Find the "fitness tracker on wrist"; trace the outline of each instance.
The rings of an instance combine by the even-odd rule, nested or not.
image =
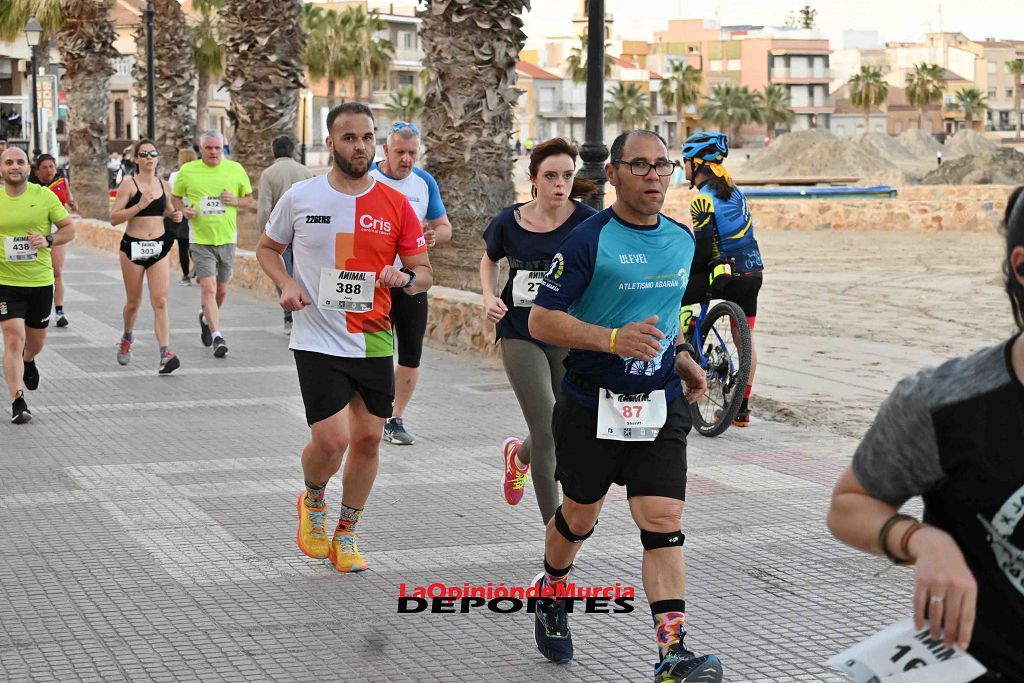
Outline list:
[[[399,268],[399,271],[408,274],[410,277],[409,281],[404,285],[403,284],[402,288],[411,288],[416,279],[416,275],[415,271],[405,267]]]

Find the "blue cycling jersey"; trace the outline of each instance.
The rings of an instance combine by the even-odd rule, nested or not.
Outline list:
[[[746,198],[740,190],[734,187],[729,200],[721,200],[707,184],[700,185],[698,193],[691,202],[690,208],[699,254],[714,254],[713,241],[717,229],[718,249],[724,257],[733,261],[736,272],[743,273],[763,270],[762,258],[754,233],[753,221]],[[694,270],[704,270],[703,264],[699,264]]]
[[[653,315],[658,315],[657,328],[666,336],[661,341],[662,354],[651,362],[625,358],[617,354],[571,349],[566,360],[567,375],[563,385],[564,393],[584,406],[597,410],[597,386],[618,393],[644,393],[664,389],[668,403],[682,394],[681,382],[674,371],[675,349],[681,297],[688,283],[695,249],[695,239],[687,227],[663,215],[656,225],[644,226],[627,223],[607,208],[579,224],[563,242],[553,260],[535,301],[535,306],[565,312],[584,322],[609,328],[621,327],[631,322],[641,322]]]

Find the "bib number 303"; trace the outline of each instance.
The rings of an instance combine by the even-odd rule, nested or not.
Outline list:
[[[4,242],[5,260],[9,262],[22,262],[36,260],[37,256],[37,249],[30,244],[28,236],[20,236],[18,237],[5,237]]]
[[[140,242],[132,242],[130,248],[132,261],[143,261],[159,257],[162,252],[163,245],[157,241],[142,241]]]
[[[364,313],[373,310],[376,278],[376,274],[372,271],[349,271],[324,268],[321,273],[318,299],[317,304],[321,309],[343,311],[355,313]]]
[[[622,441],[654,441],[667,420],[667,406],[664,389],[641,394],[616,394],[605,389],[599,389],[597,438]]]

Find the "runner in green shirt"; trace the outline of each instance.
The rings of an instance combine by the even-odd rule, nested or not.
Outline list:
[[[214,356],[220,358],[227,354],[228,348],[219,327],[219,308],[223,305],[231,275],[237,240],[237,207],[249,208],[254,205],[250,180],[244,168],[236,162],[223,158],[223,137],[218,131],[207,131],[199,137],[201,159],[187,163],[179,169],[172,190],[176,205],[190,221],[190,250],[196,275],[201,287],[201,309],[199,315],[202,344],[214,347]]]
[[[68,213],[55,194],[45,187],[28,183],[30,168],[27,155],[20,148],[10,148],[0,153],[0,175],[3,181],[3,189],[0,193],[0,324],[4,342],[3,370],[12,404],[12,423],[19,424],[29,422],[32,416],[25,401],[22,386],[34,391],[39,385],[39,373],[34,360],[43,347],[52,307],[54,275],[51,260],[52,247],[70,242],[75,235]],[[51,224],[59,229],[51,235]]]

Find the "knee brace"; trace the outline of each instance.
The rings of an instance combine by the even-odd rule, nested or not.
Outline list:
[[[645,550],[652,550],[667,547],[683,546],[685,539],[685,534],[679,530],[672,532],[654,532],[641,529],[640,536],[642,544]]]
[[[588,531],[582,535],[577,535],[572,532],[562,513],[562,506],[560,505],[556,510],[554,514],[555,526],[558,532],[569,541],[575,543],[580,543],[584,541],[592,535],[597,523]]]

